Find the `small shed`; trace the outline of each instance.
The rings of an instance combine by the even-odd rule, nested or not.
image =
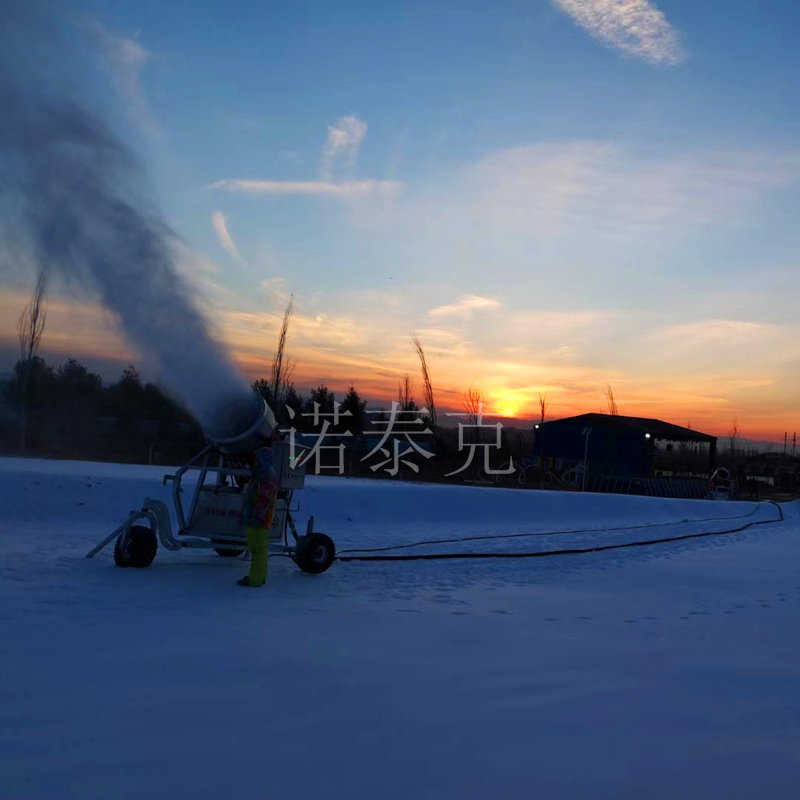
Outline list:
[[[594,413],[589,413],[535,425],[534,455],[549,461],[558,468],[583,465],[587,473],[648,478],[653,476],[656,454],[671,452],[675,445],[695,445],[704,449],[705,468],[710,472],[714,468],[716,453],[716,437],[656,419]]]

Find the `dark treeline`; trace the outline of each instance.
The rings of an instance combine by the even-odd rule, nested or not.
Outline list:
[[[205,441],[201,428],[189,414],[153,383],[143,382],[135,366],[127,367],[117,382],[104,386],[99,376],[73,358],[55,368],[38,356],[16,362],[13,377],[4,384],[0,393],[0,446],[4,453],[156,463],[175,463],[189,458],[203,446]],[[366,404],[353,386],[339,402],[326,386],[319,386],[305,398],[290,385],[280,403],[274,402],[268,380],[257,380],[253,386],[269,403],[282,427],[292,427],[301,432],[319,431],[319,421],[329,419],[328,431],[340,433],[347,430],[357,434],[363,432],[367,423]],[[339,422],[334,424],[333,413],[337,405]]]
[[[5,454],[172,465],[186,462],[206,444],[204,433],[192,417],[153,383],[143,382],[135,366],[126,367],[118,381],[104,386],[100,377],[72,358],[55,368],[37,355],[16,363],[13,377],[0,386],[0,451]],[[323,470],[329,474],[341,462],[343,473],[437,480],[463,463],[463,454],[457,451],[457,430],[428,426],[430,422],[410,397],[400,398],[398,407],[407,413],[390,422],[389,407],[371,410],[352,384],[342,398],[322,384],[304,396],[290,383],[276,402],[268,379],[257,380],[252,387],[268,401],[281,428],[312,435],[298,440],[308,448],[323,428],[330,437],[324,440]],[[379,446],[382,435],[390,427],[401,441],[401,454],[409,448],[405,432],[424,449],[436,455],[428,457],[412,452],[398,462],[392,439]],[[504,432],[504,451],[495,455],[492,461],[522,456],[529,447],[512,431]],[[347,452],[342,457],[336,449],[341,442]],[[396,463],[397,471],[388,472]]]
[[[10,453],[65,458],[108,460],[141,463],[175,463],[202,448],[204,437],[197,423],[181,408],[152,383],[143,383],[135,366],[127,367],[117,382],[104,386],[99,376],[74,359],[69,359],[55,369],[38,356],[16,362],[13,376],[2,388],[0,424],[0,445],[4,453]]]
[[[366,409],[367,402],[361,399],[355,387],[351,385],[343,398],[337,400],[332,392],[324,384],[311,391],[309,397],[304,397],[298,393],[293,384],[289,384],[281,398],[274,398],[272,383],[264,378],[254,382],[253,387],[266,401],[273,411],[279,424],[284,428],[293,428],[301,432],[313,432],[319,430],[321,421],[329,421],[328,429],[332,432],[340,433],[346,430],[358,435],[368,429],[370,421]]]

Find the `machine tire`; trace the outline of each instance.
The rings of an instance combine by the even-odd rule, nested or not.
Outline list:
[[[335,546],[333,540],[323,533],[312,533],[300,537],[297,541],[295,553],[295,562],[302,571],[311,574],[320,574],[329,568],[335,557]]]
[[[245,551],[244,549],[232,548],[219,547],[214,549],[218,556],[222,557],[231,558],[237,557],[243,554]]]
[[[135,525],[130,528],[125,546],[123,549],[123,533],[117,538],[114,550],[114,562],[119,567],[127,567],[144,568],[150,565],[154,559],[158,548],[158,542],[155,532],[148,527],[139,525]]]

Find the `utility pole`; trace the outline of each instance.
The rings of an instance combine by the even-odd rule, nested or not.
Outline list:
[[[581,488],[581,492],[585,491],[586,476],[588,461],[588,453],[589,437],[592,431],[592,427],[585,427],[582,432],[585,437],[585,448],[582,477]]]

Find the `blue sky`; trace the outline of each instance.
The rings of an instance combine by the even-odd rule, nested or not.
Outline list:
[[[402,372],[417,373],[409,333],[422,336],[441,395],[455,408],[466,385],[481,385],[496,412],[534,415],[539,391],[547,391],[553,415],[603,410],[605,388],[612,383],[622,413],[657,416],[722,432],[735,422],[744,433],[777,436],[794,425],[800,352],[797,322],[800,182],[799,9],[794,3],[578,0],[487,3],[313,3],[83,2],[70,7],[69,21],[90,57],[88,95],[140,154],[162,214],[185,242],[180,262],[220,335],[251,377],[270,359],[280,315],[291,292],[297,309],[290,338],[299,383],[344,386],[352,379],[371,397],[391,397]],[[83,331],[59,332],[56,310],[48,350],[91,358],[136,359],[101,313],[82,306]],[[31,277],[13,269],[7,276],[9,313]],[[76,293],[62,286],[65,319]]]

